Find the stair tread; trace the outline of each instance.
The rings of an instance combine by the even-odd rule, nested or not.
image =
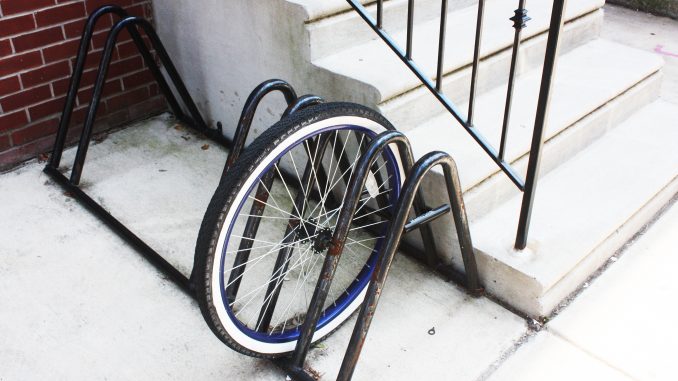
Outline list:
[[[660,69],[663,63],[662,59],[652,54],[598,38],[562,56],[559,61],[554,84],[548,124],[545,133],[546,141]],[[450,153],[457,161],[464,190],[468,190],[499,170],[496,165],[462,127],[447,112],[432,118],[426,123],[406,132],[412,142],[414,151],[417,157],[434,150],[439,150]],[[532,70],[517,78],[514,89],[514,98],[507,142],[506,160],[512,162],[529,152],[542,70]],[[505,84],[477,97],[475,124],[479,130],[495,148],[499,146],[506,90]],[[467,105],[460,105],[460,110],[466,110]]]
[[[357,12],[346,9],[346,11],[333,14],[329,17],[321,17],[308,23],[306,28],[309,34],[312,60],[331,55],[348,48],[374,40],[377,36],[374,32],[362,19]],[[407,16],[408,0],[390,0],[384,2],[383,15],[384,28],[389,31],[401,28]],[[419,23],[440,17],[441,0],[417,0],[414,18],[414,23]],[[467,7],[475,0],[452,0],[447,4],[450,11]],[[377,6],[374,1],[364,6],[372,16],[376,18],[376,10]],[[343,2],[348,7],[347,2]]]
[[[374,86],[379,93],[382,102],[419,86],[420,82],[402,62],[395,56],[381,39],[376,39],[369,42],[346,49],[332,55],[313,61],[315,65],[333,72]],[[471,6],[451,12],[448,17],[448,32],[446,40],[445,72],[448,73],[471,63],[473,52],[477,6]],[[484,21],[485,25],[505,25],[505,28],[484,28],[481,53],[483,57],[509,47],[513,41],[513,27],[508,18],[512,16],[516,5],[502,0],[487,0]],[[438,19],[415,24],[413,58],[420,68],[431,76],[435,76],[439,28]],[[547,2],[533,2],[529,8],[529,15],[532,19],[523,31],[524,40],[547,30],[550,18],[551,3]],[[601,0],[583,0],[569,3],[566,13],[567,21],[600,8],[605,2]],[[390,36],[402,46],[405,39],[405,31],[401,30]],[[392,79],[399,78],[398,82]]]
[[[618,127],[608,132],[599,140],[541,179],[538,185],[527,250],[517,253],[512,249],[521,198],[516,196],[472,225],[474,246],[478,249],[537,281],[547,291],[575,268],[584,258],[618,229],[654,197],[659,191],[678,178],[678,151],[674,148],[678,139],[678,127],[675,122],[678,111],[678,105],[658,100],[640,110]]]
[[[289,2],[300,5],[306,10],[308,17],[307,21],[312,21],[344,11],[349,10],[350,6],[346,0],[324,0],[320,1],[316,0],[285,0]],[[366,4],[374,0],[358,0],[362,4]]]

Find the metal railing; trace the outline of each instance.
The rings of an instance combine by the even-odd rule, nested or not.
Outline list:
[[[513,16],[509,18],[513,23],[515,31],[501,133],[499,149],[495,148],[483,135],[474,124],[478,75],[481,58],[481,46],[486,0],[479,0],[477,16],[468,109],[465,117],[459,109],[443,92],[445,45],[448,11],[448,0],[441,0],[440,28],[438,38],[437,70],[435,74],[435,81],[417,65],[412,58],[413,46],[415,0],[408,0],[405,50],[404,51],[383,28],[384,10],[384,0],[376,0],[376,20],[372,17],[366,8],[357,0],[346,0],[350,5],[404,63],[468,133],[484,151],[523,194],[521,209],[515,244],[515,248],[521,250],[526,247],[532,210],[537,186],[541,154],[551,95],[552,85],[560,43],[560,33],[563,27],[565,9],[567,0],[553,0],[552,10],[533,132],[526,175],[524,180],[514,166],[506,160],[506,145],[512,106],[514,85],[517,71],[518,57],[521,41],[521,33],[530,19],[527,15],[526,0],[519,0]]]

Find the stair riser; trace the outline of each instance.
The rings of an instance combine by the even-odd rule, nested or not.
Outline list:
[[[344,49],[370,41],[377,37],[374,32],[355,11],[351,9],[346,12],[310,23],[307,27],[311,49],[311,60],[331,55]],[[403,29],[406,24],[407,16],[407,0],[395,0],[384,2],[384,28],[390,32]],[[440,17],[440,0],[423,0],[416,3],[414,15],[415,23]],[[447,6],[450,12],[472,5],[478,1],[472,0],[451,0]],[[376,5],[372,5],[367,8],[375,18],[376,16]]]
[[[427,121],[430,117],[446,111],[426,88],[421,86],[396,98],[386,101],[379,105],[381,111],[400,131],[408,131]],[[564,25],[561,43],[561,55],[598,37],[602,26],[603,18],[603,10],[598,10]],[[506,47],[500,52],[482,60],[480,65],[478,81],[478,94],[501,85],[505,83],[509,72],[512,53],[511,47]],[[518,75],[525,72],[543,65],[547,34],[543,33],[526,41],[522,44],[519,59]],[[443,86],[445,94],[456,104],[462,104],[468,102],[472,68],[468,66],[444,77]],[[467,110],[461,110],[465,115]]]

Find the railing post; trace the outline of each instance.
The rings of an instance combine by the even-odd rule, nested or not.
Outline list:
[[[564,19],[564,11],[566,7],[567,0],[554,0],[547,43],[539,96],[528,165],[527,174],[521,208],[518,229],[515,244],[516,250],[523,250],[526,246],[533,204],[537,185],[543,139],[543,133],[545,129],[548,115],[552,88],[560,42],[560,33],[563,27]]]

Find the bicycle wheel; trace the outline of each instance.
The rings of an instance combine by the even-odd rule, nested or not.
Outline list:
[[[377,134],[393,128],[387,120],[373,110],[350,103],[329,103],[304,110],[280,121],[256,139],[221,181],[205,214],[196,246],[196,290],[203,315],[213,332],[230,347],[244,354],[259,357],[276,357],[293,351],[335,227],[345,191],[362,152]],[[385,150],[371,167],[336,274],[313,340],[319,340],[337,328],[361,303],[400,190],[402,175],[396,148]]]

